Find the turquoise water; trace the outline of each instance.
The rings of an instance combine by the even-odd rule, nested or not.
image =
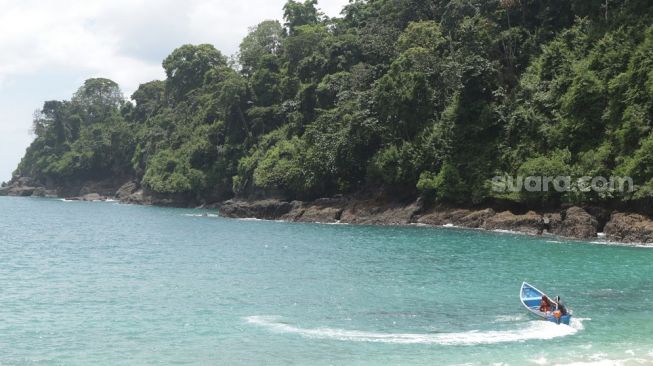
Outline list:
[[[653,249],[625,247],[448,228],[346,226],[223,219],[200,211],[86,202],[1,197],[0,202],[0,365],[105,365],[130,364],[266,365],[509,364],[601,363],[653,364]],[[524,279],[553,295],[561,295],[575,315],[571,327],[530,319],[518,300],[519,286]]]

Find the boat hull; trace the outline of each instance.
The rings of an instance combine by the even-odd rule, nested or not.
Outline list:
[[[546,320],[559,324],[564,324],[569,325],[571,320],[572,315],[566,314],[568,315],[561,316],[559,319],[554,317],[553,315],[548,315],[546,318]]]
[[[541,291],[525,282],[522,285],[520,293],[520,299],[522,303],[530,313],[544,320],[550,321],[559,324],[564,324],[569,325],[572,317],[572,314],[566,314],[559,317],[560,318],[555,317],[553,311],[547,312],[543,312],[539,311],[539,307],[542,296],[546,296],[553,305],[555,303],[550,297]]]

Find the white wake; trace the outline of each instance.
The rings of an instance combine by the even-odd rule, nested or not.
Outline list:
[[[582,321],[572,322],[572,326],[559,325],[546,321],[529,321],[521,328],[512,330],[480,331],[475,330],[462,332],[422,334],[416,333],[383,333],[323,327],[317,328],[305,328],[294,326],[280,321],[278,316],[250,316],[245,318],[248,323],[266,328],[271,331],[279,333],[296,334],[309,338],[320,339],[331,339],[343,341],[370,342],[402,344],[428,344],[451,345],[467,345],[490,344],[508,342],[520,342],[530,340],[543,340],[572,335],[582,329]]]

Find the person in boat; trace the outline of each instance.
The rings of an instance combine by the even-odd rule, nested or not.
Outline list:
[[[541,312],[548,313],[551,309],[551,305],[548,298],[547,297],[543,295],[541,299],[539,310]]]
[[[561,299],[560,296],[557,296],[556,299],[556,310],[559,310],[562,316],[569,314],[568,313],[567,308],[566,308]]]

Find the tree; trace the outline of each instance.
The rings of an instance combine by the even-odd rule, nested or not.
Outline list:
[[[226,64],[226,58],[213,46],[208,44],[194,45],[187,44],[175,49],[163,62],[163,67],[167,75],[166,88],[168,92],[172,97],[177,99],[185,97],[187,93],[194,89],[198,88],[204,83],[205,77],[208,72]]]
[[[41,137],[47,140],[49,145],[54,147],[62,144],[67,140],[71,139],[78,130],[80,126],[69,123],[68,116],[68,103],[59,101],[46,101],[41,110],[35,111],[33,118],[33,125],[32,130],[37,137]]]
[[[437,200],[445,202],[463,203],[468,201],[469,189],[468,185],[462,180],[457,168],[452,163],[447,161],[442,166],[439,172],[436,175],[429,171],[422,172],[416,187],[425,194],[434,196]]]
[[[86,80],[83,84],[72,97],[71,101],[81,112],[83,121],[87,124],[91,124],[101,122],[110,117],[110,115],[118,111],[124,100],[122,93],[117,83],[111,80],[103,78],[93,78]]]
[[[267,20],[260,23],[255,27],[250,28],[248,34],[240,44],[238,56],[242,71],[246,75],[250,75],[258,68],[260,63],[263,61],[265,56],[273,56],[278,54],[281,44],[281,39],[283,36],[283,29],[280,23],[275,20]]]
[[[284,14],[285,25],[290,35],[294,34],[297,27],[305,25],[316,24],[321,19],[322,15],[316,8],[317,0],[306,0],[302,3],[294,0],[288,0],[283,8]]]
[[[432,52],[438,52],[439,48],[446,43],[446,39],[444,37],[439,24],[433,21],[424,21],[420,22],[411,22],[400,36],[397,43],[397,47],[399,51],[404,52],[410,48],[418,47],[423,48]]]
[[[141,84],[137,90],[133,93],[131,97],[136,103],[133,114],[133,117],[136,121],[143,122],[155,114],[162,105],[165,88],[165,82],[157,80],[142,84]]]

